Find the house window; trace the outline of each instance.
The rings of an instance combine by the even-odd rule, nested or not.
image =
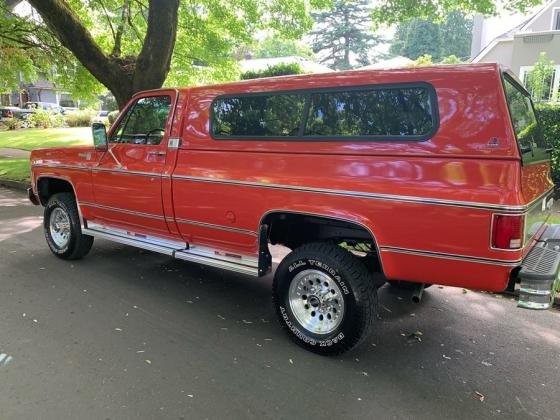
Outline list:
[[[530,74],[533,69],[533,66],[525,66],[521,67],[519,76],[524,85],[531,94],[531,95],[535,101],[542,101],[546,102],[553,101],[560,101],[560,95],[559,91],[560,87],[560,65],[556,65],[551,75],[547,77],[543,80],[538,82],[540,86],[532,86],[529,79]]]
[[[560,8],[554,8],[553,10],[552,25],[551,29],[554,30],[560,30]]]

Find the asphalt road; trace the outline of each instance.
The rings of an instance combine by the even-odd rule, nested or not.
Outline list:
[[[0,188],[0,419],[144,419],[329,418],[412,418],[416,419],[453,418],[560,418],[560,311],[536,312],[517,309],[513,300],[459,289],[433,287],[426,291],[421,305],[413,305],[406,294],[399,295],[385,287],[380,290],[380,311],[376,332],[362,347],[341,357],[327,358],[308,353],[291,343],[278,328],[270,301],[271,277],[255,279],[183,262],[98,239],[88,257],[78,262],[65,262],[51,255],[42,236],[41,209],[28,204],[23,194]]]

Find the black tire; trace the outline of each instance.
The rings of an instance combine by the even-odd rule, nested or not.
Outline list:
[[[50,197],[44,210],[44,232],[47,243],[50,249],[57,257],[68,260],[73,260],[82,258],[89,252],[92,246],[94,238],[91,236],[82,234],[78,209],[73,194],[69,193],[58,193]],[[59,208],[68,217],[69,223],[69,236],[67,242],[62,245],[58,244],[53,238],[50,227],[52,213]]]
[[[286,256],[278,266],[273,280],[273,301],[281,327],[287,332],[294,342],[306,349],[321,355],[337,355],[354,348],[367,338],[372,329],[377,311],[377,289],[369,271],[359,259],[346,250],[334,244],[321,242],[306,244],[298,248]],[[292,309],[289,298],[291,282],[303,276],[305,283],[305,273],[317,273],[328,276],[337,287],[343,300],[342,318],[336,327],[337,321],[332,325],[333,331],[318,334],[306,328],[297,318]],[[303,304],[315,299],[312,304],[317,302],[317,297],[301,295]],[[323,299],[317,309],[323,310]],[[324,300],[325,295],[321,295]]]
[[[418,285],[418,283],[398,280],[388,280],[389,285],[393,288],[399,290],[414,290]],[[425,284],[423,289],[426,289],[432,286],[432,284]]]

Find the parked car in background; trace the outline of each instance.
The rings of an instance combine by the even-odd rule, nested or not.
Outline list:
[[[104,110],[100,110],[94,118],[93,117],[92,123],[101,123],[107,126],[109,125],[108,116],[110,112],[111,111]]]
[[[64,114],[65,112],[63,108],[57,104],[56,103],[42,102],[28,102],[24,104],[23,109],[25,110],[29,110],[30,112],[34,112],[35,110],[40,109],[47,111],[52,111],[56,112],[60,114]]]
[[[0,107],[0,121],[4,121],[6,119],[13,118],[20,119],[24,119],[27,114],[28,114],[28,110],[24,110],[18,107],[11,106],[8,106],[4,107]]]

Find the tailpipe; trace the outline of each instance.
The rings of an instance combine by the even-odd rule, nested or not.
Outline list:
[[[420,303],[420,302],[422,298],[425,286],[425,285],[426,284],[422,283],[414,287],[411,299],[413,303]]]

